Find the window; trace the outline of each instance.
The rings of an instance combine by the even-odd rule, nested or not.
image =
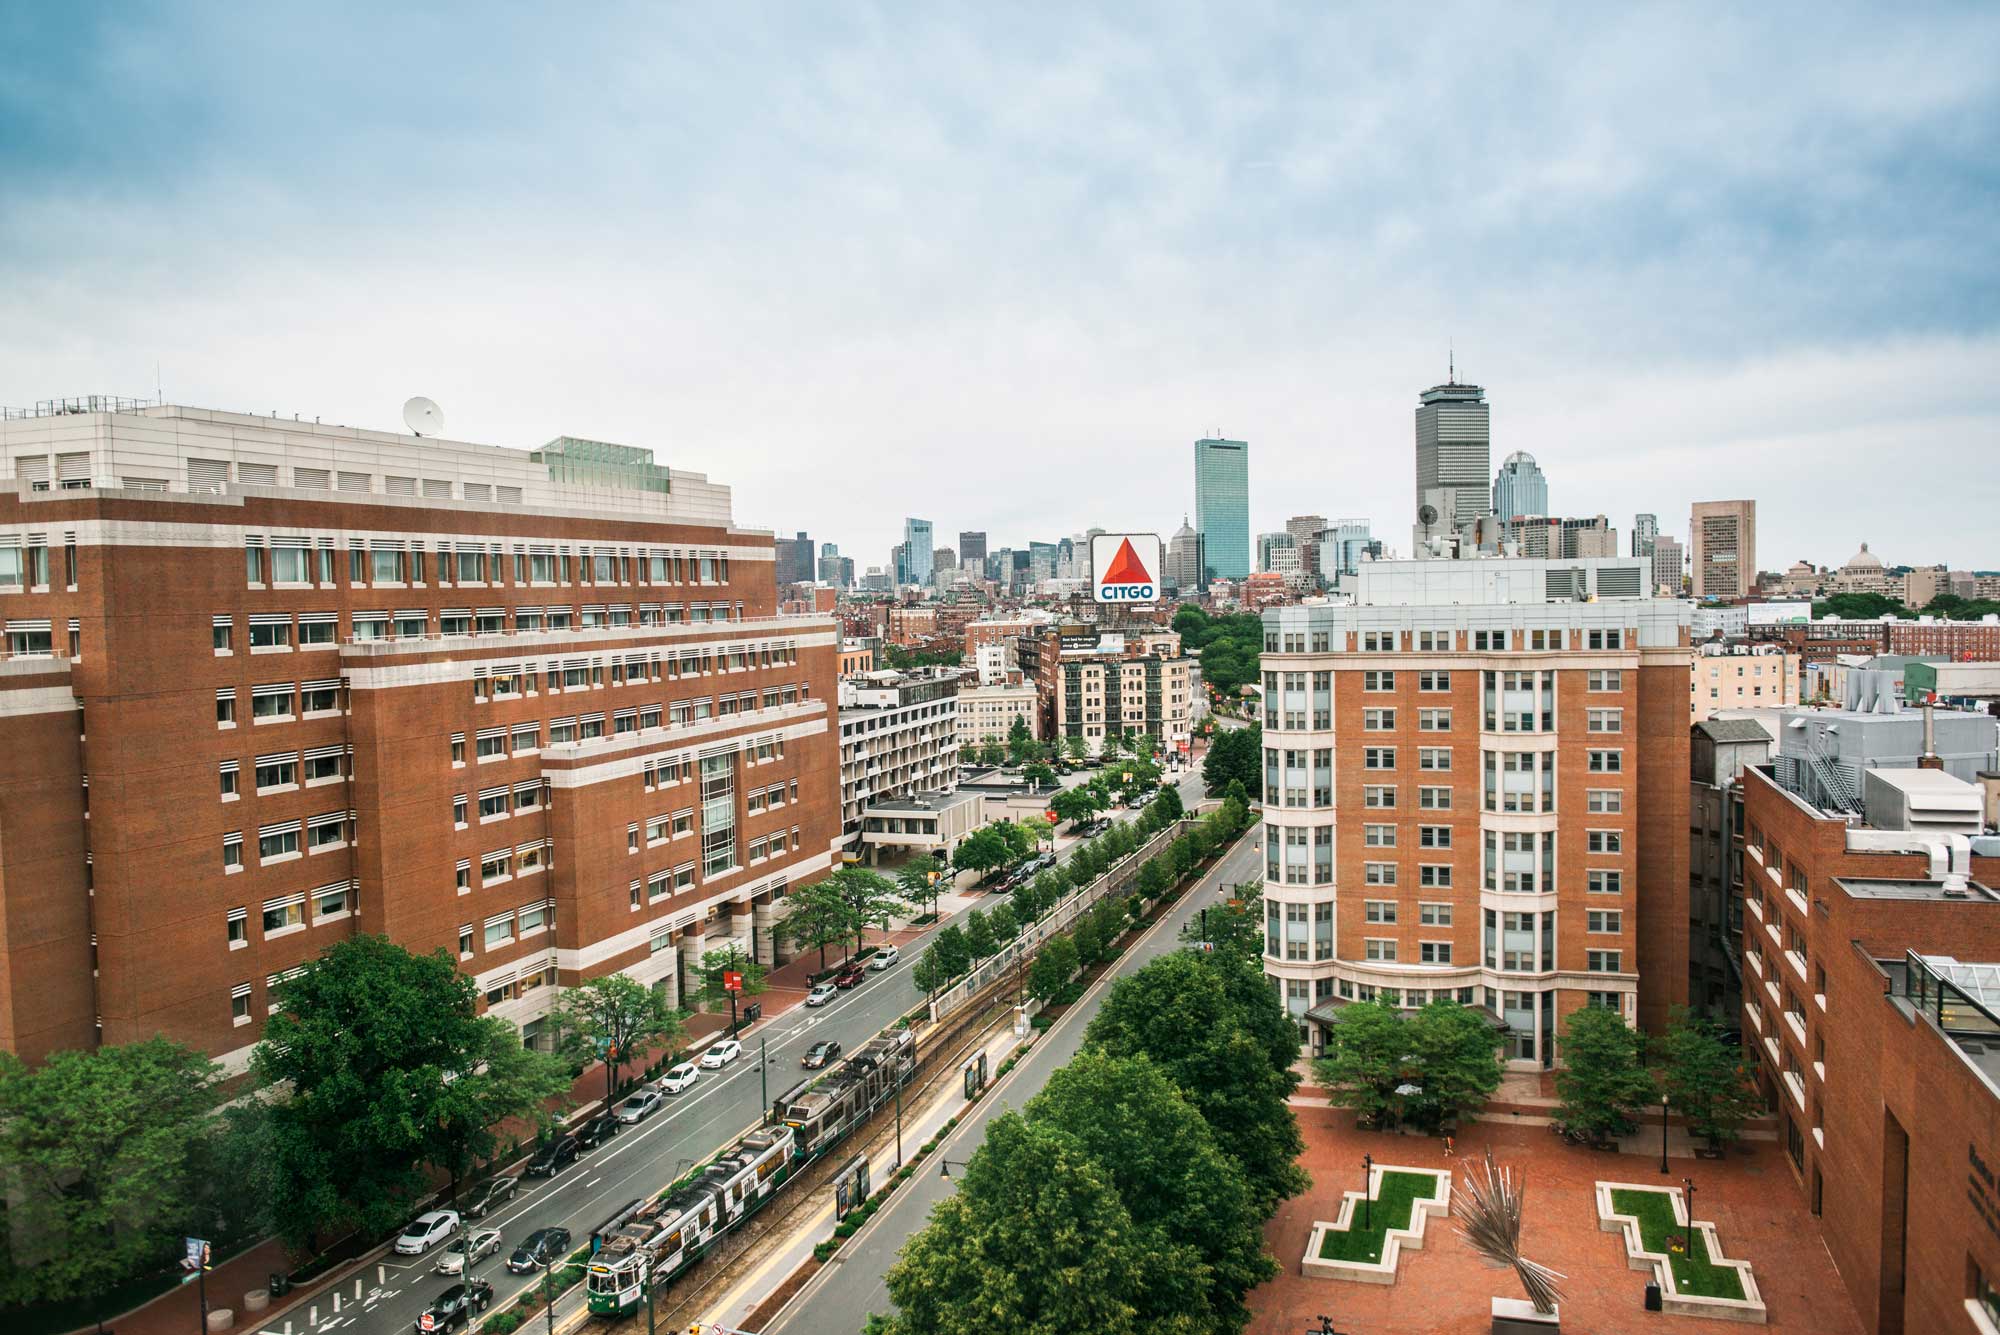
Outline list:
[[[481,761],[505,757],[507,734],[505,729],[480,730],[476,739],[476,754]]]
[[[530,723],[513,726],[511,733],[511,750],[517,754],[532,752],[539,749],[539,724]]]
[[[1611,629],[1593,629],[1586,633],[1586,648],[1593,650],[1616,650],[1623,647],[1623,630],[1618,628]]]
[[[523,938],[536,934],[546,929],[552,915],[548,904],[544,903],[521,908],[517,914],[519,936]]]
[[[1364,713],[1363,728],[1367,731],[1389,731],[1395,728],[1395,709],[1366,709]]]
[[[1601,933],[1616,934],[1622,932],[1622,912],[1615,910],[1592,910],[1587,913],[1587,930],[1592,933]]]
[[[1586,994],[1586,1006],[1614,1011],[1623,1014],[1623,994],[1618,992],[1598,991],[1591,991]]]
[[[260,861],[268,861],[295,856],[299,851],[300,822],[293,821],[275,825],[262,827],[259,832],[259,851]]]
[[[1363,768],[1370,770],[1393,770],[1396,765],[1396,747],[1365,747],[1363,753]]]
[[[473,956],[474,928],[469,924],[462,924],[458,930],[458,951],[461,959],[469,959]]]
[[[336,746],[309,750],[304,753],[304,777],[308,784],[336,780],[343,777],[342,763],[344,755],[343,748]]]
[[[294,687],[289,683],[256,686],[253,690],[253,722],[287,720],[293,718],[294,700]]]
[[[504,849],[482,855],[480,870],[482,884],[488,884],[511,879],[511,853]]]
[[[260,794],[271,790],[295,787],[297,783],[297,756],[291,752],[257,757],[255,764],[256,787]]]
[[[1452,867],[1447,864],[1421,864],[1419,868],[1420,876],[1419,884],[1424,887],[1447,888],[1452,885]]]
[[[484,945],[487,950],[510,943],[514,940],[514,917],[512,912],[487,920],[484,927]]]
[[[510,811],[510,794],[508,788],[502,787],[481,791],[478,798],[480,819],[483,821],[508,815]]]
[[[218,616],[213,618],[212,633],[212,647],[216,654],[228,654],[232,652],[232,635],[233,631],[232,620],[228,617]]]
[[[1455,649],[1455,633],[1447,630],[1422,630],[1415,633],[1415,647],[1417,652],[1429,652],[1448,653]]]
[[[1589,830],[1587,834],[1587,851],[1592,854],[1619,854],[1622,850],[1622,832],[1614,830]]]
[[[465,763],[466,738],[464,733],[453,733],[450,740],[450,754],[451,764],[455,767],[462,767]]]
[[[1364,845],[1370,847],[1394,847],[1396,843],[1396,829],[1394,825],[1386,824],[1367,824],[1363,826],[1364,838]]]
[[[233,950],[247,946],[247,908],[233,908],[228,912],[226,928],[226,937],[229,948]]]
[[[1622,951],[1612,951],[1590,950],[1586,952],[1586,966],[1588,972],[1609,973],[1622,972]]]
[[[250,1001],[251,987],[247,982],[233,986],[231,993],[231,1011],[233,1024],[240,1026],[251,1022]]]
[[[1450,810],[1452,805],[1450,787],[1419,787],[1419,808],[1426,810]]]
[[[352,912],[355,907],[354,890],[347,884],[325,886],[314,892],[314,917],[316,921],[342,917]]]
[[[239,795],[239,764],[235,761],[220,762],[219,773],[220,794],[223,800],[231,800]]]
[[[1451,926],[1453,921],[1453,905],[1449,903],[1423,903],[1419,905],[1420,917],[1420,924],[1426,926]]]
[[[241,833],[231,833],[224,836],[222,851],[222,865],[226,873],[240,871],[243,866],[243,837]]]
[[[1586,675],[1587,690],[1591,692],[1617,692],[1622,690],[1622,671],[1615,669],[1598,669],[1589,671]]]
[[[1617,814],[1622,812],[1622,792],[1618,790],[1587,790],[1586,797],[1587,811],[1596,814]]]
[[[457,860],[455,871],[455,887],[458,894],[465,894],[470,892],[470,861],[466,859]]]
[[[1427,825],[1419,827],[1419,847],[1445,849],[1452,847],[1452,827]]]
[[[1622,752],[1617,750],[1589,750],[1587,754],[1587,771],[1593,773],[1622,773]]]
[[[452,819],[455,827],[462,828],[467,825],[468,800],[466,794],[455,794],[452,800]]]
[[[1476,652],[1505,652],[1508,647],[1508,632],[1504,630],[1477,630],[1472,633],[1473,647]]]
[[[1420,943],[1420,962],[1427,964],[1447,965],[1452,963],[1452,944],[1448,942],[1426,942]]]
[[[1451,673],[1447,671],[1426,670],[1418,673],[1418,688],[1420,692],[1448,692],[1451,688]]]
[[[1592,893],[1613,894],[1622,893],[1622,872],[1617,870],[1592,869],[1587,872],[1587,892]]]
[[[1392,691],[1396,688],[1395,671],[1369,670],[1363,673],[1363,687],[1365,691],[1374,692]]]
[[[1393,924],[1397,922],[1397,905],[1395,901],[1370,900],[1364,902],[1364,920],[1372,924]]]
[[[264,903],[262,915],[262,929],[265,937],[305,926],[305,912],[304,897],[300,895]]]
[[[1377,809],[1393,809],[1396,805],[1396,790],[1395,786],[1369,785],[1363,788],[1363,807]]]
[[[1374,961],[1395,961],[1397,957],[1397,941],[1377,938],[1366,938],[1364,954],[1366,959]]]
[[[1419,749],[1419,769],[1431,771],[1448,771],[1452,768],[1450,748],[1424,747]]]
[[[289,648],[291,644],[291,625],[288,617],[252,615],[249,628],[249,642],[251,650]]]
[[[1452,711],[1448,709],[1419,709],[1419,730],[1433,732],[1451,731],[1452,723]]]
[[[302,613],[299,618],[297,642],[301,648],[335,646],[338,629],[337,613]]]
[[[1391,886],[1397,883],[1397,864],[1386,862],[1365,862],[1364,867],[1364,884]]]
[[[216,716],[218,727],[227,728],[234,727],[236,715],[236,693],[234,689],[220,689],[216,695]]]
[[[1589,709],[1587,713],[1587,730],[1592,733],[1622,733],[1622,709]]]
[[[334,679],[303,683],[301,690],[301,705],[305,715],[312,716],[339,712],[340,680]]]

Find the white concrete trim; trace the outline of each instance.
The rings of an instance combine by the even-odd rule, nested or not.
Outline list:
[[[1395,1283],[1401,1249],[1421,1250],[1428,1220],[1432,1216],[1444,1217],[1450,1214],[1451,1171],[1378,1163],[1372,1165],[1366,1196],[1372,1201],[1378,1199],[1383,1175],[1392,1171],[1430,1177],[1436,1182],[1431,1196],[1413,1200],[1411,1218],[1407,1227],[1386,1230],[1381,1260],[1375,1263],[1329,1259],[1321,1255],[1327,1233],[1350,1231],[1364,1194],[1356,1189],[1345,1192],[1335,1222],[1314,1222],[1301,1264],[1302,1275],[1384,1285]]]
[[[726,739],[738,746],[768,738],[791,740],[825,733],[829,729],[825,718],[810,718],[814,712],[824,713],[824,705],[816,701],[809,706],[801,705],[707,720],[697,724],[664,727],[654,732],[639,731],[582,743],[567,743],[543,749],[544,761],[629,752],[574,768],[544,768],[542,774],[554,789],[576,789],[641,774],[646,763],[672,755],[676,748],[692,746],[735,728],[748,728],[741,736]]]
[[[1677,1226],[1686,1231],[1690,1226],[1684,1194],[1680,1188],[1599,1180],[1595,1184],[1595,1201],[1602,1231],[1621,1233],[1630,1270],[1651,1271],[1661,1288],[1665,1310],[1674,1314],[1715,1318],[1754,1324],[1766,1324],[1768,1316],[1749,1263],[1724,1256],[1712,1221],[1692,1221],[1691,1228],[1701,1234],[1712,1266],[1736,1270],[1745,1297],[1737,1300],[1682,1294],[1677,1288],[1670,1259],[1666,1254],[1645,1250],[1637,1217],[1617,1212],[1612,1205],[1612,1191],[1640,1191],[1667,1195],[1672,1202]]]
[[[17,717],[54,713],[74,713],[79,705],[70,686],[51,686],[10,688],[0,683],[0,718]]]

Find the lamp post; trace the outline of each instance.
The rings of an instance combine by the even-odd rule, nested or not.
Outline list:
[[[1661,1154],[1659,1172],[1663,1175],[1670,1173],[1668,1162],[1668,1119],[1670,1096],[1663,1091],[1661,1098],[1662,1112],[1661,1132]]]
[[[940,1176],[948,1181],[951,1176],[951,1168],[955,1166],[962,1170],[970,1166],[966,1161],[959,1161],[943,1158],[940,1162]]]
[[[900,1173],[904,1163],[902,1140],[902,1083],[899,1078],[895,1086],[896,1114],[896,1157],[897,1169]]]
[[[543,1294],[547,1319],[548,1335],[555,1335],[553,1320],[553,1311],[554,1295],[552,1291],[552,1271],[548,1253],[549,1249],[545,1244],[542,1250],[541,1261],[544,1279],[544,1287]]]
[[[1696,1190],[1696,1186],[1690,1177],[1684,1177],[1683,1182],[1685,1205],[1687,1216],[1687,1246],[1691,1252],[1694,1221],[1694,1211],[1693,1202]]]
[[[1372,1153],[1365,1153],[1363,1161],[1364,1172],[1363,1193],[1364,1231],[1372,1227],[1371,1220],[1370,1201],[1372,1194]]]

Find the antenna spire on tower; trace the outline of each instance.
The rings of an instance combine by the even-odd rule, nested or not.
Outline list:
[[[1448,341],[1448,384],[1456,385],[1455,374],[1455,347],[1452,342]]]

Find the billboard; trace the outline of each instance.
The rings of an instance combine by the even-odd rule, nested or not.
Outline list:
[[[1097,603],[1139,604],[1156,602],[1159,596],[1162,550],[1157,534],[1096,534],[1091,539],[1091,570],[1093,594]]]

